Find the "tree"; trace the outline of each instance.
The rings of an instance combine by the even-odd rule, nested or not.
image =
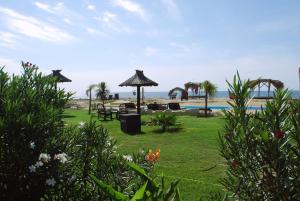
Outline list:
[[[220,134],[220,149],[221,155],[225,158],[227,166],[226,175],[222,182],[225,188],[231,192],[234,200],[262,200],[269,201],[282,200],[287,201],[300,200],[300,136],[300,100],[294,100],[292,101],[288,90],[276,90],[273,99],[266,103],[265,108],[260,112],[248,112],[247,108],[251,100],[250,93],[251,92],[249,80],[242,81],[237,73],[231,85],[229,82],[229,92],[235,95],[233,101],[228,103],[232,106],[232,110],[224,111],[225,115],[225,124],[223,130]]]
[[[96,87],[97,87],[96,92],[96,97],[103,101],[103,105],[104,104],[106,99],[107,99],[107,97],[109,94],[109,90],[106,83],[104,82],[99,83]]]
[[[88,114],[92,113],[91,112],[91,107],[92,95],[92,91],[96,86],[97,85],[93,84],[89,86],[86,91],[86,95],[89,96],[89,110]]]
[[[207,80],[205,80],[205,81],[201,83],[201,87],[202,87],[205,93],[205,116],[207,116],[208,104],[208,96],[210,96],[210,97],[215,95],[217,91],[217,89],[216,85],[215,85],[209,81]]]

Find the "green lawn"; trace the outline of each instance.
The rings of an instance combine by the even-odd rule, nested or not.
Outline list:
[[[110,131],[112,137],[116,138],[121,152],[129,154],[137,151],[142,148],[146,149],[159,147],[161,151],[161,158],[155,167],[155,171],[158,175],[162,172],[169,179],[181,178],[180,189],[183,199],[187,201],[197,200],[202,195],[206,195],[211,191],[222,190],[222,186],[217,182],[224,176],[224,166],[222,157],[219,156],[218,145],[218,133],[222,128],[224,120],[220,117],[208,118],[199,118],[191,116],[178,116],[178,122],[183,123],[183,129],[175,133],[158,133],[154,132],[156,127],[150,126],[142,126],[143,135],[127,135],[120,130],[120,122],[116,120],[110,121],[98,121],[106,128]],[[69,117],[65,119],[68,124],[76,124],[81,121],[88,121],[90,117],[85,110],[66,110],[66,113]],[[150,119],[150,115],[143,115],[142,120]],[[208,168],[216,166],[212,169],[207,171]]]

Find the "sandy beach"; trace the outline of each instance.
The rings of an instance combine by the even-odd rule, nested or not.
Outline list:
[[[205,104],[205,100],[203,99],[182,100],[184,101],[178,100],[160,99],[145,99],[143,106],[144,105],[148,105],[146,104],[157,102],[157,103],[166,104],[172,102],[177,102],[182,106],[204,106]],[[229,106],[228,102],[232,102],[233,101],[227,98],[212,98],[208,100],[208,106]],[[88,109],[88,105],[89,101],[88,99],[74,99],[70,101],[70,106],[74,106],[79,108]],[[132,102],[136,103],[136,99],[122,99],[118,100],[106,101],[106,104],[110,105],[112,107],[118,107],[121,103],[125,103]],[[257,107],[263,106],[266,104],[266,100],[262,100],[254,99],[250,102],[249,106],[259,106]],[[101,102],[100,100],[93,100],[92,104],[102,103]]]

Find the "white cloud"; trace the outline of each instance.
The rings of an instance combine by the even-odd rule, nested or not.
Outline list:
[[[91,35],[104,37],[109,38],[111,37],[107,34],[99,30],[89,27],[87,27],[86,30],[87,33]]]
[[[2,46],[8,48],[13,48],[11,49],[15,48],[16,41],[14,40],[17,38],[16,35],[13,34],[9,32],[6,32],[0,31],[0,46]]]
[[[145,11],[141,5],[130,0],[112,0],[113,5],[117,6],[140,17],[143,20],[147,20],[147,16]]]
[[[116,14],[108,11],[106,11],[101,14],[103,15],[93,18],[100,22],[103,30],[106,31],[113,30],[111,31],[119,32],[123,32],[130,33],[134,31],[128,27],[121,22]]]
[[[177,20],[180,20],[181,18],[181,13],[175,1],[176,0],[160,0],[163,5],[164,5],[167,10],[168,14],[173,18]]]
[[[18,33],[22,34],[28,37],[35,38],[42,40],[58,43],[64,43],[72,41],[76,38],[70,34],[51,25],[42,21],[36,19],[36,18],[23,15],[13,10],[7,8],[1,7],[0,8],[0,14],[2,13],[4,16],[7,23],[7,27],[11,30]]]
[[[78,13],[74,11],[67,8],[63,2],[59,2],[53,5],[48,4],[39,2],[34,2],[34,5],[38,8],[44,11],[52,14],[62,19],[66,23],[70,25],[75,23],[72,22],[77,22],[82,19],[82,16]],[[65,20],[66,19],[68,20]]]
[[[39,2],[34,2],[34,5],[39,8],[46,11],[50,12],[50,8],[49,10],[50,6],[47,4],[46,4]]]
[[[66,23],[71,25],[72,23],[70,19],[66,18],[65,18],[62,20]]]
[[[145,50],[145,54],[146,56],[150,56],[155,55],[158,51],[159,53],[159,49],[154,48],[150,47],[147,47]]]
[[[92,10],[92,11],[95,10],[95,6],[91,4],[87,6],[87,9]]]

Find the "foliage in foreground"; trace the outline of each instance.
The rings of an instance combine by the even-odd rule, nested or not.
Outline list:
[[[164,178],[162,175],[160,184],[159,184],[152,178],[148,175],[146,173],[142,168],[133,163],[129,163],[128,165],[141,177],[145,180],[145,182],[140,189],[139,188],[131,198],[122,193],[117,191],[114,189],[109,185],[98,179],[93,175],[90,175],[91,179],[96,183],[98,187],[111,196],[111,198],[115,200],[126,201],[131,200],[129,201],[144,200],[149,200],[166,201],[170,200],[177,201],[181,201],[181,198],[179,190],[177,187],[179,180],[176,180],[172,182],[167,190],[163,190],[165,189],[165,183]]]
[[[71,129],[76,132],[71,133],[65,138],[68,143],[68,147],[66,151],[69,157],[69,162],[65,167],[65,172],[68,173],[68,181],[65,181],[65,186],[67,186],[67,191],[62,191],[62,189],[57,189],[55,192],[46,198],[53,200],[57,199],[78,200],[79,198],[83,200],[109,200],[109,196],[102,192],[96,189],[94,184],[90,182],[89,175],[92,174],[103,180],[103,181],[111,183],[116,188],[122,190],[125,194],[130,195],[138,188],[140,187],[141,183],[140,179],[128,168],[127,163],[129,160],[139,164],[149,172],[151,171],[152,167],[145,159],[145,154],[143,153],[134,154],[133,156],[129,155],[124,156],[117,153],[116,142],[110,138],[107,130],[101,126],[97,125],[95,121],[91,120],[85,123],[81,122],[78,129]]]
[[[63,122],[62,120],[63,108],[71,95],[61,90],[56,88],[56,82],[54,78],[42,76],[37,70],[37,66],[27,63],[22,63],[23,69],[22,75],[10,77],[3,69],[0,69],[0,167],[0,178],[1,200],[37,200],[45,193],[47,188],[53,185],[55,181],[59,181],[58,177],[61,164],[65,161],[64,144],[60,143],[60,137],[63,133]]]
[[[128,163],[129,167],[141,177],[145,181],[141,188],[136,191],[133,196],[127,196],[121,192],[116,190],[110,185],[107,184],[93,175],[89,175],[90,177],[95,183],[98,187],[100,189],[110,196],[113,200],[124,201],[179,201],[183,201],[182,200],[179,188],[177,187],[180,180],[178,179],[173,181],[167,186],[165,182],[165,178],[163,174],[157,177],[152,177],[148,175],[145,171],[137,165],[133,163]],[[229,200],[227,196],[228,195],[224,196],[220,193],[214,192],[207,197],[201,197],[198,201],[227,201]]]
[[[88,175],[93,174],[104,181],[112,184],[114,188],[120,189],[129,196],[140,187],[141,181],[126,165],[126,161],[132,161],[140,165],[150,173],[152,165],[145,160],[145,154],[141,153],[130,156],[118,155],[114,140],[110,139],[108,131],[102,127],[97,125],[93,120],[87,123],[81,122],[78,127],[66,127],[63,121],[63,109],[71,94],[57,88],[57,83],[55,79],[48,76],[44,76],[38,72],[37,66],[27,63],[22,63],[23,71],[20,76],[10,76],[0,68],[0,186],[0,200],[12,201],[27,200],[110,200],[109,196],[100,191],[95,190],[95,185],[89,181]]]
[[[234,103],[229,103],[233,107],[233,111],[225,111],[226,121],[224,128],[224,133],[220,134],[220,148],[221,154],[226,160],[228,165],[227,174],[222,183],[232,194],[233,197],[238,200],[300,200],[300,105],[300,101],[290,101],[290,96],[288,90],[277,90],[274,95],[274,99],[266,104],[266,108],[260,113],[251,113],[247,112],[247,107],[250,101],[250,94],[249,81],[241,81],[239,75],[235,76],[232,84],[229,83],[229,94],[234,94],[233,99]]]

